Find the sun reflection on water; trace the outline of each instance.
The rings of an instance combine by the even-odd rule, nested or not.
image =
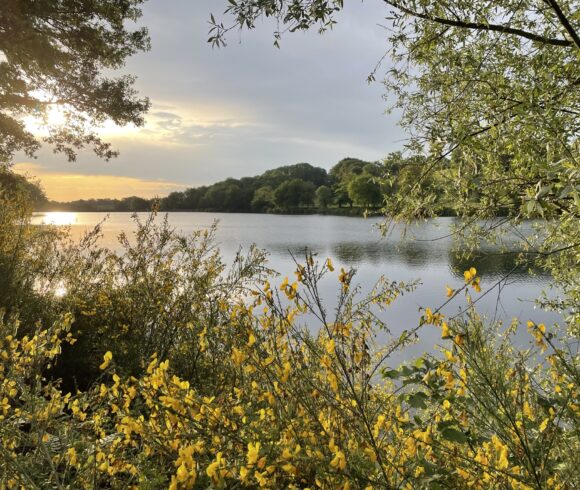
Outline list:
[[[77,223],[77,214],[73,212],[46,212],[42,218],[42,223],[51,225],[62,226],[72,225]]]

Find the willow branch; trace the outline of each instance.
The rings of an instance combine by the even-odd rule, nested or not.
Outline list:
[[[487,23],[470,22],[445,18],[436,16],[423,12],[418,12],[410,9],[393,0],[384,0],[384,2],[392,6],[405,13],[415,17],[445,25],[456,27],[476,30],[491,31],[516,35],[539,43],[567,47],[573,45],[572,41],[566,39],[552,38],[545,37],[531,32],[509,26]],[[546,0],[551,3],[553,0]]]
[[[562,11],[558,4],[556,0],[544,0],[552,9],[556,14],[560,22],[565,29],[573,40],[576,47],[580,49],[580,37],[573,27],[570,23],[568,19]]]

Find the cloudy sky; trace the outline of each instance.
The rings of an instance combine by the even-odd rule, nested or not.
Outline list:
[[[380,83],[367,85],[366,78],[387,48],[384,17],[389,14],[380,0],[349,1],[334,30],[320,37],[316,32],[286,34],[280,50],[273,47],[273,24],[265,20],[254,32],[231,33],[227,48],[213,49],[206,43],[210,12],[220,14],[226,0],[150,0],[144,5],[142,23],[150,29],[153,49],[128,60],[126,71],[138,76],[137,89],[153,101],[145,128],[103,131],[122,155],[107,163],[89,153],[82,153],[76,163],[68,163],[64,157],[43,149],[36,160],[17,158],[17,169],[40,178],[50,198],[60,200],[84,198],[164,195],[173,190],[210,183],[229,177],[255,175],[280,165],[304,162],[328,168],[347,155],[376,161],[387,153],[401,148],[404,135],[397,125],[397,115],[385,115],[384,89]]]

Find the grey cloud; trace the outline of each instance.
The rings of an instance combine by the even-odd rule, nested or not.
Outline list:
[[[404,134],[396,125],[397,115],[384,116],[383,86],[379,83],[368,85],[365,79],[387,48],[385,30],[378,25],[388,13],[381,0],[367,0],[363,3],[349,2],[335,29],[320,37],[316,32],[285,34],[280,51],[272,46],[275,25],[265,20],[255,31],[231,34],[229,47],[217,50],[206,44],[209,13],[219,14],[227,0],[151,0],[145,4],[142,23],[150,28],[153,46],[151,52],[137,55],[128,62],[125,70],[138,76],[137,88],[154,102],[143,137],[115,141],[122,154],[115,162],[103,163],[88,153],[82,154],[73,171],[87,174],[97,172],[183,182],[190,185],[206,183],[232,176],[253,175],[279,165],[304,161],[329,168],[342,157],[353,156],[374,160],[401,147]],[[72,168],[61,158],[43,150],[38,161],[53,169]]]

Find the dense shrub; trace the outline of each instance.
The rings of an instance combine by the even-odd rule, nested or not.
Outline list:
[[[480,294],[481,283],[475,269],[466,270],[464,287],[447,291],[450,299],[465,295],[469,313],[459,319],[445,319],[438,310],[426,308],[416,327],[394,337],[380,318],[396,298],[413,290],[413,285],[380,280],[367,297],[355,285],[354,271],[336,270],[330,260],[320,261],[309,255],[295,270],[296,279],[270,284],[273,274],[264,267],[264,255],[256,249],[238,257],[231,268],[224,265],[212,241],[212,229],[184,238],[153,216],[138,224],[134,237],[120,236],[122,250],[118,253],[98,247],[98,229],[77,246],[52,234],[51,248],[29,248],[15,256],[27,295],[2,315],[0,324],[0,486],[10,488],[235,488],[510,488],[514,489],[573,488],[579,486],[578,463],[579,371],[574,342],[555,326],[528,324],[490,325],[478,316],[470,296]],[[395,369],[390,359],[426,329],[441,329],[442,354],[431,354]],[[337,307],[330,312],[321,301],[318,283],[329,275],[337,278]],[[33,322],[34,310],[24,306],[38,297],[47,304],[43,323]],[[511,340],[517,328],[528,328],[532,347],[519,347]],[[25,220],[4,222],[34,236],[43,230],[29,228]],[[36,269],[25,265],[42,250],[50,250]],[[380,331],[388,340],[377,344],[374,336]]]

